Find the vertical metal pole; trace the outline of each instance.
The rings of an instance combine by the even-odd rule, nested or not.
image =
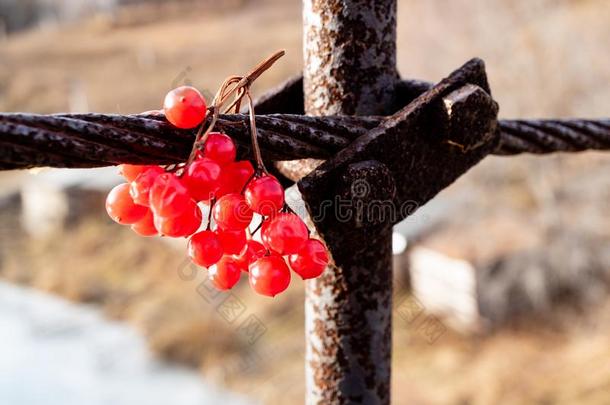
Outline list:
[[[354,229],[350,238],[343,238],[339,235],[329,235],[326,240],[335,262],[320,278],[308,282],[306,302],[306,401],[307,405],[358,404],[390,404],[391,352],[391,297],[392,293],[391,224],[384,224],[379,226]],[[392,91],[398,77],[396,70],[396,0],[304,0],[304,88],[306,113],[313,115],[342,115],[385,114],[392,100]]]
[[[394,86],[398,77],[396,67],[396,0],[304,0],[303,14],[304,28],[304,77],[305,111],[311,115],[334,115],[338,114],[359,115],[383,114],[390,105]]]

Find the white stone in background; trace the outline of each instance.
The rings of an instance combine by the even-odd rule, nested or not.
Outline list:
[[[117,168],[111,167],[94,169],[48,169],[37,171],[31,171],[21,179],[20,193],[22,202],[22,223],[25,229],[31,236],[38,237],[49,235],[62,228],[69,212],[69,201],[66,192],[68,188],[76,187],[86,190],[107,191],[124,180],[117,174]]]
[[[466,332],[474,332],[480,330],[481,324],[476,296],[476,278],[475,269],[472,264],[464,260],[455,259],[433,250],[421,247],[414,247],[410,255],[410,271],[412,290],[414,295],[421,303],[426,311],[440,316],[447,325],[459,331]]]
[[[44,237],[62,229],[64,223],[68,214],[69,208],[68,199],[66,194],[62,188],[56,184],[37,180],[33,178],[24,183],[21,188],[22,214],[21,218],[23,227],[29,235],[36,237]]]

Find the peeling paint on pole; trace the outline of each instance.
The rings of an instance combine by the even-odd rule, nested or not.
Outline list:
[[[357,237],[341,239],[340,243],[325,235],[333,253],[336,266],[330,266],[322,277],[307,283],[306,320],[306,336],[307,340],[306,370],[307,404],[389,404],[390,389],[391,335],[391,296],[392,288],[391,265],[391,225],[357,231]]]
[[[365,0],[304,0],[303,14],[304,26],[304,71],[305,111],[311,115],[333,115],[337,114],[360,115],[388,114],[388,109],[391,104],[393,91],[398,79],[396,68],[396,0],[369,1]]]
[[[306,404],[311,405],[354,404],[390,404],[391,352],[391,297],[392,293],[391,224],[376,224],[353,229],[347,236],[343,231],[331,232],[324,235],[334,260],[323,276],[307,282],[306,301]],[[393,91],[398,81],[396,69],[396,0],[371,1],[363,0],[304,0],[304,100],[306,113],[312,115],[356,115],[388,113],[391,108]],[[365,179],[368,168],[364,166],[353,170],[362,170]]]

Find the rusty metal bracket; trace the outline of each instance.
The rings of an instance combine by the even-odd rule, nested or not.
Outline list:
[[[318,230],[323,236],[329,232],[338,233],[345,232],[345,227],[375,225],[389,221],[386,215],[392,215],[389,222],[396,223],[408,216],[418,207],[424,204],[486,156],[497,144],[497,104],[491,97],[483,62],[474,58],[393,115],[386,118],[376,127],[358,138],[299,182],[298,185]],[[341,206],[342,201],[351,201],[351,206]]]

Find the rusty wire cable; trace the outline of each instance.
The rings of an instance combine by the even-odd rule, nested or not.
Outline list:
[[[44,166],[59,167],[93,167],[113,165],[124,162],[134,163],[167,164],[182,162],[188,157],[195,135],[193,131],[179,130],[168,124],[162,116],[146,115],[65,114],[51,115],[17,114],[0,114],[0,169],[7,170]],[[264,158],[272,160],[286,160],[306,158],[326,159],[347,146],[351,141],[379,124],[383,118],[377,117],[310,117],[286,114],[257,115],[260,143]],[[610,150],[610,119],[573,120],[499,120],[499,147],[491,153],[498,155],[514,155],[522,153],[542,154],[556,152],[572,152],[588,150]],[[249,123],[247,115],[221,115],[215,127],[228,133],[242,146],[243,153],[249,153]]]
[[[500,142],[498,147],[493,153],[499,155],[513,155],[523,153],[545,154],[555,152],[575,152],[589,150],[610,150],[610,119],[569,119],[567,120],[503,120],[499,121],[500,135]]]

